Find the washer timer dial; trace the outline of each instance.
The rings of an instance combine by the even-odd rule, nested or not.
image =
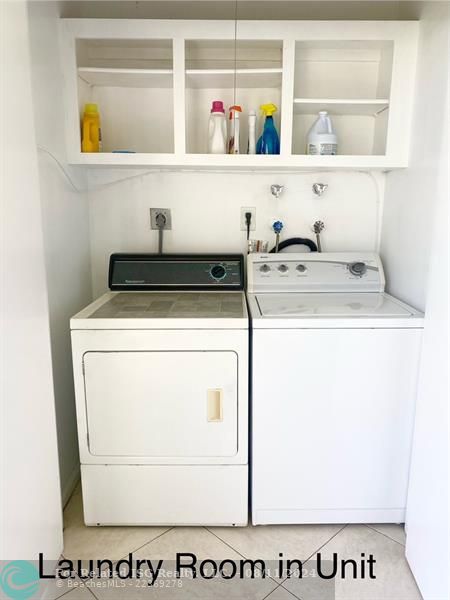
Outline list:
[[[350,272],[352,275],[362,277],[367,271],[367,265],[363,262],[352,262],[354,263],[350,263],[348,267]]]

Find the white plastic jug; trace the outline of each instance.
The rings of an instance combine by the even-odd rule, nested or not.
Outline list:
[[[223,102],[219,101],[215,101],[213,102],[209,120],[208,135],[208,153],[215,154],[226,154],[227,138],[227,127]]]
[[[310,155],[337,155],[337,137],[333,129],[330,117],[326,111],[319,111],[319,117],[308,131],[306,153]]]

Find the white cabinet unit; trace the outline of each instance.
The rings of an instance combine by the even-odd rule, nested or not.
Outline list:
[[[68,160],[73,164],[247,169],[252,168],[298,169],[305,168],[346,168],[389,169],[407,166],[418,31],[417,22],[309,21],[241,21],[175,21],[80,19],[67,19],[61,21],[61,39],[67,121]],[[212,100],[222,100],[227,108],[235,103],[243,107],[240,155],[206,155],[207,126]],[[281,140],[281,155],[246,155],[248,111],[270,101],[278,106],[275,121]],[[330,113],[338,135],[338,156],[310,156],[305,154],[307,132],[320,109]],[[81,153],[80,120],[85,102],[98,103],[102,122],[103,148],[102,153]],[[258,119],[258,136],[262,129],[263,119]]]

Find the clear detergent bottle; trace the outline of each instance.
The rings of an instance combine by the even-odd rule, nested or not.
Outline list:
[[[277,110],[277,106],[271,103],[269,104],[265,104],[260,107],[265,116],[266,117],[262,134],[258,141],[256,151],[257,154],[280,154],[280,143],[278,134],[274,124],[273,115]]]

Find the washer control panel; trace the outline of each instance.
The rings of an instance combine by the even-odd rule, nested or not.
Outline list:
[[[376,253],[309,253],[249,254],[248,259],[248,291],[324,291],[384,291],[385,282],[383,269],[380,258]]]

